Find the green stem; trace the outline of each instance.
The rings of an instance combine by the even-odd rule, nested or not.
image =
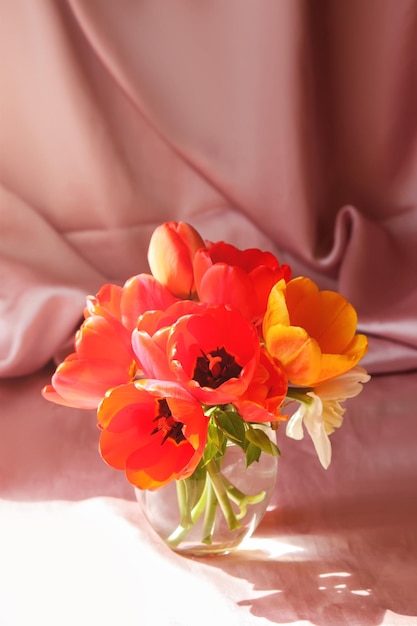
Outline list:
[[[202,542],[206,544],[211,544],[215,526],[215,520],[218,506],[218,502],[216,494],[213,488],[211,480],[207,473],[206,478],[207,493],[205,513],[202,532]]]
[[[254,495],[245,494],[226,478],[219,470],[218,460],[212,459],[204,467],[206,475],[203,489],[196,487],[196,483],[189,479],[177,481],[177,494],[180,517],[180,523],[167,539],[167,543],[173,547],[178,546],[186,537],[189,532],[196,524],[204,512],[201,543],[212,544],[215,528],[217,512],[219,505],[231,532],[241,527],[240,520],[246,516],[248,505],[260,503],[264,498],[267,492],[262,491]],[[240,508],[236,514],[232,502]]]
[[[266,491],[262,491],[257,494],[251,495],[246,494],[241,491],[226,478],[223,475],[223,481],[230,499],[239,507],[239,512],[236,516],[237,519],[240,520],[246,515],[248,505],[252,504],[256,504],[260,502],[264,499],[266,495]]]
[[[207,496],[207,479],[205,486],[201,495],[194,507],[190,510],[188,497],[183,497],[187,490],[186,480],[177,481],[177,490],[178,502],[180,513],[180,523],[167,539],[167,543],[174,547],[179,545],[200,518],[206,506]]]
[[[206,468],[211,481],[212,486],[227,523],[230,530],[235,530],[241,527],[241,525],[234,512],[226,489],[223,481],[223,477],[219,472],[214,460],[213,459],[207,463]]]
[[[185,528],[191,527],[192,523],[191,511],[189,505],[189,500],[187,486],[184,480],[179,480],[181,481],[176,481],[177,497],[180,514],[180,525]]]
[[[311,391],[312,391],[312,387],[305,387],[295,388],[289,387],[287,391],[287,398],[290,398],[299,402],[309,404],[313,401],[311,397],[306,394]]]

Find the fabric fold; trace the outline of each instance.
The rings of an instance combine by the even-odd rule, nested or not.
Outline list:
[[[124,282],[129,276],[147,270],[146,250],[152,228],[167,220],[189,221],[206,239],[271,250],[297,274],[309,276],[322,287],[340,291],[358,310],[360,331],[370,335],[369,361],[376,372],[417,368],[417,328],[416,180],[417,129],[412,112],[416,108],[415,67],[417,9],[413,2],[402,0],[394,13],[390,0],[322,2],[318,11],[301,0],[267,1],[260,4],[215,0],[190,8],[189,3],[113,2],[88,3],[72,0],[59,4],[45,0],[40,11],[23,0],[1,7],[0,40],[2,55],[10,61],[0,67],[2,114],[0,118],[0,179],[11,194],[2,197],[1,213],[0,270],[2,276],[0,376],[22,375],[41,366],[66,343],[82,313],[85,295],[95,292],[103,282]]]

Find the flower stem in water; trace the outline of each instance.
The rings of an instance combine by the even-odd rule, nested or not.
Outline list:
[[[257,504],[264,499],[266,492],[262,491],[254,495],[245,494],[226,478],[219,470],[219,465],[215,459],[211,459],[204,467],[206,474],[203,488],[196,486],[200,483],[193,478],[177,481],[177,496],[180,515],[180,523],[167,539],[167,543],[173,547],[177,547],[194,527],[204,512],[202,527],[201,543],[208,545],[212,543],[215,529],[217,510],[221,509],[230,531],[241,528],[240,520],[245,517],[249,505]],[[232,503],[238,507],[239,511],[235,513]]]
[[[226,520],[231,531],[235,530],[241,527],[240,523],[237,519],[232,507],[228,494],[223,481],[223,476],[218,470],[217,466],[214,460],[212,460],[207,463],[206,468],[219,504]]]

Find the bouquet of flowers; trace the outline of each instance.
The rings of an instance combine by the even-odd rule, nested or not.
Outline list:
[[[106,464],[125,472],[128,481],[139,490],[156,491],[173,481],[177,483],[180,521],[170,540],[175,546],[205,509],[204,541],[209,544],[213,535],[215,509],[219,508],[231,529],[238,527],[247,507],[263,498],[263,492],[250,496],[241,492],[219,472],[228,445],[233,444],[241,449],[247,467],[258,463],[262,454],[279,456],[273,431],[286,421],[286,435],[301,440],[305,429],[311,438],[321,463],[327,469],[331,459],[330,434],[343,423],[343,401],[358,394],[369,377],[365,370],[357,365],[367,350],[367,337],[356,333],[357,315],[352,305],[341,295],[332,291],[322,291],[307,277],[292,278],[289,265],[281,265],[272,253],[255,249],[240,250],[227,242],[206,242],[192,226],[183,222],[167,222],[154,229],[147,254],[151,272],[130,277],[123,286],[105,283],[96,295],[87,297],[83,323],[75,335],[75,351],[60,364],[42,393],[47,400],[71,407],[96,410],[99,430],[99,451]],[[192,478],[203,477],[206,487],[194,492],[189,486]]]

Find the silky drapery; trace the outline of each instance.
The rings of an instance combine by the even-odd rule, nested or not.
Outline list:
[[[1,412],[0,497],[7,530],[28,516],[69,528],[77,512],[66,505],[46,515],[38,500],[120,498],[120,502],[92,509],[92,520],[104,514],[107,532],[120,515],[129,525],[133,509],[128,488],[95,460],[96,433],[77,415],[34,398],[51,373],[51,360],[69,353],[74,330],[81,319],[86,294],[94,294],[103,282],[123,283],[129,276],[147,270],[146,250],[152,228],[166,220],[190,221],[205,238],[270,249],[297,274],[309,275],[323,287],[339,290],[358,310],[360,331],[368,334],[370,349],[363,363],[375,377],[347,413],[344,427],[334,437],[338,448],[331,474],[316,467],[307,442],[287,442],[277,500],[283,519],[272,511],[260,532],[270,548],[294,524],[300,548],[291,566],[280,570],[279,550],[269,562],[263,552],[214,565],[185,566],[178,560],[169,563],[173,573],[194,566],[213,593],[213,615],[229,615],[229,623],[295,623],[304,619],[316,624],[411,624],[417,609],[405,576],[400,573],[401,554],[417,556],[415,529],[416,464],[414,460],[417,348],[417,3],[413,0],[138,0],[39,0],[0,0],[0,341]],[[342,594],[342,587],[320,594],[311,577],[329,574],[322,562],[338,568],[357,578],[358,596]],[[387,586],[375,582],[385,543],[397,578],[389,577]],[[271,591],[272,602],[257,601],[250,612],[244,598],[250,587]],[[141,541],[129,526],[123,549],[139,555]],[[193,624],[186,609],[172,608],[172,624]],[[357,549],[350,563],[346,549],[357,541],[370,560],[365,568]],[[54,541],[43,536],[46,562],[53,562]],[[231,595],[215,582],[220,567],[225,585],[232,584]],[[310,608],[325,595],[328,613]],[[20,557],[5,546],[8,567]],[[8,501],[33,499],[38,502],[14,507]],[[26,543],[27,565],[38,553]],[[310,570],[300,553],[313,552]],[[62,566],[77,567],[65,551]],[[295,586],[306,584],[307,601]],[[136,608],[148,624],[151,613]],[[279,593],[287,598],[280,613]],[[283,585],[287,570],[291,586]],[[92,575],[100,567],[89,563]],[[405,555],[407,573],[413,568]]]
[[[415,2],[384,0],[316,2],[290,0],[189,2],[48,2],[32,3],[19,0],[15,3],[2,2],[0,155],[1,199],[1,298],[0,375],[24,375],[45,364],[68,337],[78,320],[85,293],[94,293],[103,281],[120,282],[146,268],[146,247],[152,227],[168,219],[183,219],[195,224],[206,238],[231,240],[239,245],[268,247],[293,265],[295,273],[310,274],[323,285],[339,290],[358,308],[361,330],[370,334],[370,369],[389,372],[413,368],[417,363],[417,254],[416,239],[417,85],[417,10]]]

